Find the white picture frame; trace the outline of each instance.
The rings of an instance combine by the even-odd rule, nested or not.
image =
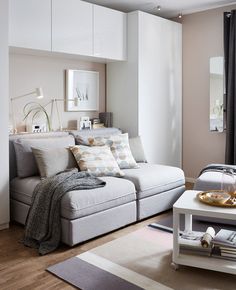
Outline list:
[[[90,130],[92,126],[91,123],[91,121],[80,121],[80,130]]]
[[[78,70],[74,70],[68,69],[70,70],[66,70],[66,111],[70,112],[81,111],[99,111],[99,72],[93,71]]]

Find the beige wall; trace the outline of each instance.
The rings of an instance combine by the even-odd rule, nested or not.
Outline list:
[[[65,98],[65,69],[77,69],[98,71],[100,80],[99,87],[99,96],[100,94],[99,109],[100,112],[105,110],[105,64],[90,62],[59,57],[36,56],[21,54],[10,54],[10,97],[14,97],[32,91],[37,87],[42,87],[43,89],[45,98],[40,101],[41,104],[46,104],[52,98]],[[65,112],[63,102],[59,103],[59,108],[62,119],[63,127],[73,129],[76,125],[76,120],[83,116],[95,117],[98,116],[98,112]],[[16,123],[19,131],[24,131],[25,125],[23,121],[23,106],[28,102],[34,100],[33,96],[29,96],[15,101],[14,104],[16,119]],[[58,129],[58,122],[56,116],[56,112],[54,112],[54,116],[53,125],[54,129]]]
[[[183,28],[183,167],[186,177],[196,178],[203,167],[210,163],[224,163],[225,137],[225,133],[217,133],[209,131],[209,107],[210,103],[209,94],[209,58],[215,56],[223,56],[223,12],[236,8],[236,5],[183,16],[182,20]]]

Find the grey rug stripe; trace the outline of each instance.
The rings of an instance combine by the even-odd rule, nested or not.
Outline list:
[[[65,261],[52,266],[46,269],[51,273],[57,276],[67,282],[83,290],[128,290],[139,290],[143,289],[133,284],[110,273],[88,263],[84,261],[77,257],[73,257]]]
[[[209,226],[213,226],[213,227],[217,233],[221,228],[222,228],[230,230],[235,231],[235,227],[234,225],[224,224],[220,224],[212,222],[202,221],[197,218],[197,216],[193,216],[192,222],[193,230],[198,231],[205,232]],[[172,233],[173,233],[173,216],[171,213],[170,215],[164,218],[155,223],[150,224],[147,226],[154,228],[155,228]],[[180,215],[180,230],[184,232],[185,224],[184,215]]]

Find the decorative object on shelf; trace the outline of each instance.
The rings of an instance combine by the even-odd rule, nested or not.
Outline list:
[[[225,229],[221,229],[217,234],[212,241],[213,246],[213,252],[212,256],[223,259],[227,260],[228,259],[234,261],[236,261],[236,232],[234,231],[229,230]]]
[[[66,70],[66,100],[77,99],[78,103],[77,104],[69,102],[66,102],[66,107],[67,111],[99,111],[99,72],[92,71],[74,70]]]
[[[89,118],[90,117],[81,117],[80,121],[79,122],[79,126],[78,126],[80,130],[89,129],[91,129],[92,125],[91,127],[91,122]]]
[[[224,191],[218,190],[211,190],[213,191],[209,191],[201,192],[197,194],[197,198],[202,202],[209,205],[213,206],[224,207],[236,207],[236,196],[234,195],[232,195]]]
[[[52,98],[50,102],[45,105],[44,107],[48,107],[46,106],[51,105],[51,111],[50,116],[51,124],[52,126],[52,122],[54,114],[54,107],[56,108],[56,112],[59,125],[59,130],[62,131],[63,129],[60,113],[59,114],[58,102],[68,103],[72,103],[73,104],[71,105],[78,106],[78,98],[76,97],[72,99],[64,99],[56,98]]]
[[[104,124],[102,123],[97,123],[93,124],[93,129],[105,128]]]
[[[231,195],[234,195],[236,192],[236,177],[233,168],[229,168],[225,167],[223,170],[222,174],[221,185],[221,190],[227,192]]]
[[[209,248],[211,245],[212,240],[215,236],[216,232],[215,234],[215,231],[213,227],[208,227],[206,231],[201,240],[201,244],[203,248]]]
[[[58,106],[58,102],[62,102],[64,103],[69,102],[73,102],[73,103],[76,107],[78,103],[78,98],[71,99],[67,99],[53,98],[45,105],[41,105],[35,102],[33,106],[29,107],[29,103],[25,105],[27,111],[23,113],[25,113],[25,119],[28,118],[27,113],[31,114],[28,110],[33,109],[32,114],[34,111],[34,113],[32,116],[32,126],[34,125],[33,123],[35,118],[40,114],[40,112],[45,114],[47,123],[46,130],[50,131],[54,130],[53,126],[53,122],[54,112],[56,108],[56,113],[58,121],[59,129],[61,132],[63,129],[61,118],[61,115]],[[43,130],[42,125],[44,124],[40,124],[41,128],[37,129],[42,131],[39,132],[45,132],[45,127]],[[48,114],[46,109],[49,105],[50,107],[50,115]],[[34,124],[38,127],[39,124]],[[27,131],[31,131],[31,129]]]
[[[103,123],[105,127],[112,127],[113,123],[112,125],[112,112],[103,112],[99,113],[99,117],[102,124]]]
[[[23,109],[24,116],[24,120],[25,120],[31,116],[32,116],[32,127],[37,117],[42,116],[44,116],[46,120],[47,127],[47,131],[52,131],[51,123],[51,119],[48,114],[46,109],[44,108],[47,106],[42,106],[42,105],[36,102],[30,102],[26,104]]]
[[[93,129],[104,128],[105,128],[104,123],[101,123],[101,122],[99,118],[94,118],[90,121],[92,121],[92,125]]]
[[[31,126],[27,126],[27,132],[38,133],[47,132],[47,124],[45,123],[37,123],[39,124],[35,123],[37,124],[32,124]]]
[[[12,123],[13,129],[13,133],[17,133],[17,130],[15,120],[14,108],[13,104],[16,100],[27,96],[34,95],[38,99],[42,99],[43,97],[43,92],[42,88],[38,87],[40,88],[36,88],[34,91],[18,96],[14,97],[10,99],[11,103],[12,119],[13,125]]]
[[[101,123],[99,118],[92,118],[91,120],[92,124],[100,124]]]
[[[186,254],[202,256],[210,256],[211,252],[211,246],[207,247],[203,247],[202,242],[203,238],[206,233],[207,232],[189,231],[184,231],[182,235],[179,238],[179,249],[181,254]],[[209,227],[207,230],[208,231]]]

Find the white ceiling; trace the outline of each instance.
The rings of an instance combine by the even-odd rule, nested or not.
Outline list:
[[[161,17],[170,18],[176,17],[179,13],[188,14],[196,12],[210,9],[224,6],[232,4],[236,4],[236,0],[85,0],[85,1],[111,8],[125,12],[129,12],[137,10],[141,10],[147,12],[161,16]],[[161,10],[159,12],[156,7],[159,5],[161,6]]]

